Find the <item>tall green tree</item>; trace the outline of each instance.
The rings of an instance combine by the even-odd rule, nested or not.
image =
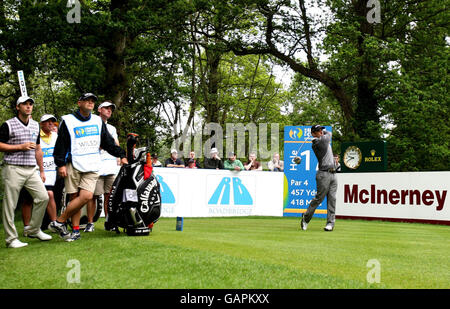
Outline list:
[[[66,113],[71,110],[80,92],[94,92],[102,99],[110,99],[119,107],[112,121],[117,125],[122,136],[131,129],[130,120],[134,114],[130,114],[134,109],[147,110],[149,106],[156,109],[163,97],[166,101],[177,94],[173,90],[151,96],[142,94],[166,90],[158,84],[174,78],[172,70],[166,67],[176,67],[186,45],[182,37],[185,19],[190,11],[190,5],[185,1],[140,1],[136,0],[116,1],[81,1],[79,22],[70,22],[68,18],[71,8],[67,6],[68,1],[23,1],[1,0],[0,5],[0,59],[8,69],[2,71],[2,82],[16,85],[16,70],[24,70],[31,95],[33,92],[34,74],[48,75],[52,83],[65,83],[73,94],[72,103],[66,106]],[[150,127],[158,117],[153,113],[148,113],[145,127],[153,131]],[[19,94],[18,88],[13,87],[14,93],[5,94],[12,104]],[[140,84],[145,87],[135,91],[131,91],[132,86]],[[139,83],[143,77],[154,80],[145,84]],[[152,68],[151,74],[143,67]],[[155,136],[155,132],[149,134]]]
[[[442,115],[448,111],[448,100],[441,96],[447,94],[447,87],[441,83],[446,79],[448,64],[448,9],[443,1],[371,1],[375,6],[379,4],[379,20],[373,20],[370,15],[372,9],[366,0],[284,1],[255,0],[251,1],[234,1],[223,3],[212,1],[213,5],[220,8],[222,18],[228,18],[229,29],[226,36],[221,38],[222,43],[238,55],[257,54],[270,54],[289,66],[293,71],[326,87],[340,107],[343,117],[343,139],[356,139],[371,140],[389,137],[391,151],[402,156],[408,153],[410,160],[392,155],[390,167],[394,170],[405,170],[447,168],[448,148],[435,140],[428,148],[434,151],[423,151],[412,145],[410,136],[399,136],[399,129],[409,123],[415,132],[426,132],[426,123],[414,119],[419,115],[441,127],[447,141],[448,127]],[[415,139],[416,145],[424,145],[429,141],[424,134]],[[427,161],[422,153],[438,158],[444,164]],[[316,14],[317,8],[323,8],[321,14]],[[444,106],[437,110],[436,102]],[[401,152],[410,146],[411,151]],[[408,120],[402,118],[408,114]]]

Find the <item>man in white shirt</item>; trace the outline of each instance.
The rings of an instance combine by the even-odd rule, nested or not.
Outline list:
[[[100,195],[104,194],[104,212],[107,216],[107,207],[111,189],[114,181],[120,169],[120,160],[106,152],[106,151],[102,149],[100,150],[101,160],[101,167],[99,173],[100,176],[97,181],[93,199],[90,200],[87,205],[87,211],[88,223],[84,231],[87,232],[94,232],[94,225],[93,221],[96,210],[96,201]],[[119,145],[118,136],[116,128],[107,122],[111,117],[116,107],[116,105],[109,101],[105,101],[99,105],[98,109],[99,115],[106,125],[108,131],[115,141],[116,145]]]

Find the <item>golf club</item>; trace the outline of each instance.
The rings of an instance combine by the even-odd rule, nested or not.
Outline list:
[[[296,155],[293,160],[295,164],[300,164],[302,160],[300,156],[298,156],[298,155],[300,152],[302,148],[306,143],[306,140],[311,139],[313,138],[310,137],[306,137],[304,142],[302,144],[297,151],[297,157]]]

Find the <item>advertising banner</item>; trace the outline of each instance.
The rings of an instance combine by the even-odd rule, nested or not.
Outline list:
[[[250,216],[282,216],[283,199],[283,173],[260,171],[247,171],[235,172],[224,170],[200,169],[172,168],[154,168],[154,172],[161,186],[162,212],[161,217],[197,217]]]
[[[342,159],[341,168],[342,172],[346,173],[365,172],[385,172],[387,169],[387,146],[385,141],[366,141],[364,142],[343,142],[341,145],[341,161]]]
[[[450,223],[450,197],[448,193],[449,187],[450,172],[403,172],[401,173],[368,173],[338,174],[338,182],[336,215],[341,217],[374,218],[441,223]]]
[[[301,150],[302,162],[291,175],[286,176],[282,173],[261,171],[247,171],[235,172],[219,170],[172,168],[154,168],[154,172],[160,182],[162,203],[162,217],[213,217],[236,216],[300,216],[306,209],[315,193],[315,171],[318,163],[313,153],[309,153],[310,169],[306,167],[307,156],[305,152],[311,144],[306,144]],[[404,172],[400,173],[337,173],[338,183],[336,210],[336,217],[341,218],[382,219],[397,221],[412,221],[445,224],[450,224],[450,201],[449,186],[450,172]],[[326,199],[319,208],[321,212],[317,216],[326,217]],[[285,170],[292,168],[290,159],[285,158]],[[283,205],[283,190],[285,199],[292,202],[288,207]],[[287,187],[290,191],[288,196]]]
[[[316,183],[315,176],[318,169],[318,161],[312,149],[312,136],[310,130],[311,126],[286,126],[284,130],[284,172],[285,178],[283,208],[283,216],[293,216],[298,217],[305,212],[311,201],[314,197],[316,193]],[[319,217],[326,218],[326,197],[323,202],[317,208],[314,216]],[[302,159],[300,164],[293,162],[296,155]],[[332,132],[331,126],[326,126],[327,131]]]

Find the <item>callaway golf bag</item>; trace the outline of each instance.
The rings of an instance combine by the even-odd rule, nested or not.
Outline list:
[[[114,230],[119,233],[118,227],[123,228],[127,235],[134,236],[149,235],[155,222],[159,219],[161,210],[161,203],[160,186],[156,178],[152,172],[150,157],[145,148],[134,149],[139,139],[137,134],[129,133],[127,137],[127,154],[128,164],[121,167],[112,187],[107,207],[108,211],[105,226],[106,230]]]

